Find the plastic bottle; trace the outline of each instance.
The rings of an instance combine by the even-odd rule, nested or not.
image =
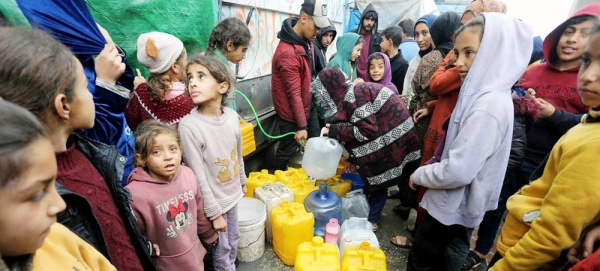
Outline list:
[[[331,218],[326,226],[325,237],[324,239],[326,243],[333,243],[337,245],[340,229],[340,225],[338,224],[338,220],[335,218]]]
[[[333,192],[327,189],[327,185],[325,182],[321,182],[318,190],[311,192],[306,198],[304,202],[307,211],[313,213],[315,218],[315,222],[314,235],[323,237],[325,234],[325,228],[330,218],[335,218],[339,221],[341,221],[341,198]]]
[[[336,139],[324,137],[321,131],[321,136],[310,138],[307,142],[306,147],[302,161],[302,167],[309,176],[318,179],[326,179],[335,175],[339,161],[342,155],[343,149]]]

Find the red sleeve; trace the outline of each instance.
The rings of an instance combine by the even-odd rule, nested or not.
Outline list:
[[[280,62],[279,71],[284,82],[286,94],[292,108],[293,115],[295,122],[298,127],[303,127],[307,126],[307,122],[304,110],[304,105],[302,100],[301,91],[302,74],[301,72],[303,63],[302,58],[303,56],[296,55],[294,51],[290,52],[282,52],[278,61]]]
[[[597,250],[587,258],[584,260],[578,263],[570,269],[568,270],[571,271],[591,271],[600,270],[600,250]]]
[[[446,56],[435,72],[431,78],[430,83],[430,89],[431,93],[437,96],[442,96],[458,89],[461,87],[461,80],[458,71],[457,67],[453,66],[447,69],[448,64],[454,55],[454,51],[450,51]]]
[[[430,115],[432,114],[435,109],[435,108],[437,104],[438,100],[433,100],[429,102],[427,102],[426,106],[428,110]]]

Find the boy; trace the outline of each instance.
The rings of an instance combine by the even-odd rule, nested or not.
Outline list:
[[[392,82],[397,88],[399,93],[402,93],[403,87],[404,78],[406,74],[408,67],[408,63],[399,52],[398,47],[402,40],[403,32],[401,28],[397,26],[387,27],[382,33],[381,36],[381,41],[380,46],[383,53],[387,54],[390,59],[390,62],[392,70]]]
[[[417,55],[419,51],[419,47],[417,43],[414,38],[415,21],[409,18],[400,21],[398,25],[402,30],[403,35],[402,36],[402,41],[398,47],[403,57],[409,62]]]

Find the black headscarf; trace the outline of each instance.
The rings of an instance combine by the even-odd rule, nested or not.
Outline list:
[[[435,20],[430,29],[430,33],[436,50],[440,51],[443,57],[445,57],[449,51],[453,49],[453,36],[455,32],[460,26],[461,21],[461,17],[455,12],[449,11],[451,12],[444,12]]]

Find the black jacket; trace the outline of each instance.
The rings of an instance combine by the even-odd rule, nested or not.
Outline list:
[[[320,71],[326,67],[327,63],[326,54],[327,48],[324,47],[321,42],[321,38],[328,32],[333,32],[332,42],[334,40],[337,34],[336,28],[330,20],[330,26],[325,27],[320,29],[320,33],[316,37],[313,42],[315,47],[315,64],[316,74],[318,75]]]
[[[77,150],[81,151],[94,165],[106,182],[109,188],[120,214],[124,221],[127,232],[131,237],[132,242],[144,270],[156,270],[151,260],[152,246],[141,233],[138,227],[135,217],[129,204],[131,197],[129,190],[121,185],[122,176],[124,172],[124,164],[126,159],[120,155],[117,148],[88,138],[73,134],[72,137],[75,141]],[[80,237],[89,243],[110,260],[110,256],[107,247],[100,225],[92,211],[92,207],[85,197],[70,191],[56,181],[56,187],[59,193],[67,205],[66,209],[58,215],[58,222],[64,225]]]
[[[395,85],[400,95],[403,91],[404,81],[405,74],[406,75],[409,64],[403,57],[400,51],[396,56],[390,58],[390,62],[392,75],[391,82]]]
[[[381,48],[380,45],[381,41],[381,37],[379,33],[378,32],[378,18],[375,22],[374,26],[372,29],[372,37],[369,45],[369,55],[373,54],[375,52],[381,52]],[[361,30],[363,21],[367,14],[372,12],[377,14],[377,12],[374,7],[371,3],[367,5],[367,7],[363,11],[361,16],[361,20],[360,21],[357,29],[352,30],[352,32],[354,32],[361,35],[360,31]]]

